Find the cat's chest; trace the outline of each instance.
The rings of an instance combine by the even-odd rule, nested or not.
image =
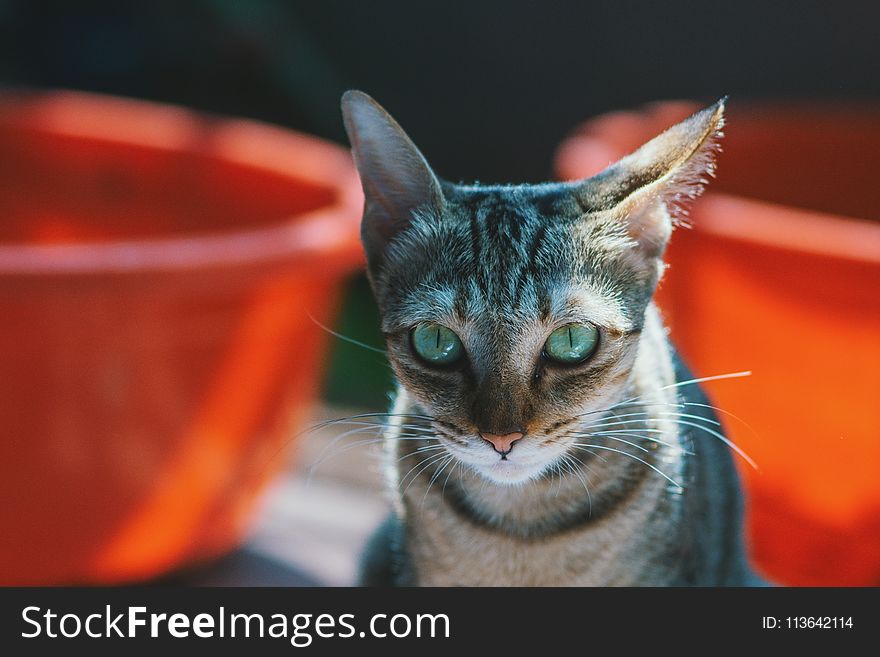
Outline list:
[[[661,524],[643,505],[619,510],[609,522],[535,539],[523,539],[465,522],[447,513],[424,512],[411,519],[407,533],[407,545],[419,585],[428,586],[594,586],[667,585],[677,573],[668,560],[655,558],[673,549],[667,524],[673,518],[667,515]]]

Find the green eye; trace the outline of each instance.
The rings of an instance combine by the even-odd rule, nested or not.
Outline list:
[[[463,353],[463,346],[461,340],[453,331],[446,327],[435,323],[421,323],[412,330],[411,337],[413,348],[420,357],[430,364],[443,365],[449,365],[460,359]]]
[[[545,343],[545,353],[552,360],[566,364],[572,364],[579,363],[587,359],[595,350],[598,344],[599,332],[594,326],[587,324],[568,324],[553,331]]]

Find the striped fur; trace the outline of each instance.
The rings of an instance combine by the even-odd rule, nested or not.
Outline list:
[[[696,428],[674,422],[678,390],[670,386],[683,374],[651,299],[663,271],[662,255],[683,202],[698,195],[714,165],[715,143],[723,123],[721,102],[689,118],[592,179],[571,183],[502,186],[456,185],[440,180],[397,123],[374,101],[358,91],[343,97],[343,113],[367,198],[362,231],[372,286],[379,306],[390,360],[400,384],[394,408],[396,426],[386,435],[388,475],[396,510],[365,559],[364,583],[440,585],[606,585],[741,584],[750,581],[740,544],[738,488],[728,453]],[[462,340],[467,356],[453,367],[429,367],[414,354],[409,333],[419,322],[437,322],[453,330]],[[561,366],[547,359],[542,348],[552,330],[571,322],[596,325],[600,334],[598,351],[580,366]],[[479,433],[523,432],[525,436],[503,459]],[[646,400],[615,411],[609,407],[635,396]],[[617,434],[589,428],[591,424],[611,427]]]

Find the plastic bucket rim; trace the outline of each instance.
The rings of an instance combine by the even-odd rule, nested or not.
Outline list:
[[[61,103],[80,111],[100,107],[131,115],[163,117],[164,121],[189,121],[193,125],[209,122],[216,131],[233,130],[239,143],[251,136],[257,137],[263,151],[254,158],[239,158],[229,153],[219,154],[217,158],[284,177],[292,177],[325,187],[334,197],[330,203],[309,212],[274,219],[256,227],[205,233],[49,245],[0,243],[0,275],[34,274],[93,274],[150,271],[203,269],[240,264],[253,264],[312,256],[336,256],[344,260],[344,269],[353,269],[363,260],[357,228],[362,200],[358,178],[350,156],[343,147],[310,135],[250,119],[220,117],[164,103],[70,90],[4,90],[0,98],[0,109],[13,110],[26,106],[51,109]],[[95,128],[42,123],[40,118],[13,116],[11,124],[34,130],[45,136],[71,136],[111,145],[138,146],[171,153],[182,150],[176,143],[156,143],[135,132],[130,138],[105,134]],[[310,169],[291,171],[270,161],[265,144],[270,141],[274,144],[268,148],[283,154],[290,145],[315,150],[317,157],[309,158]]]
[[[880,223],[871,220],[811,210],[804,208],[775,203],[752,197],[721,192],[707,192],[704,198],[697,201],[690,216],[696,216],[690,228],[700,233],[757,245],[763,247],[802,253],[807,252],[829,258],[880,265]],[[719,219],[711,219],[715,215],[708,207],[720,203],[742,207],[742,215],[736,223],[725,227]],[[769,224],[755,219],[772,214],[777,222],[783,219],[788,226],[797,223],[798,232],[791,230],[786,233],[778,229],[770,229]]]

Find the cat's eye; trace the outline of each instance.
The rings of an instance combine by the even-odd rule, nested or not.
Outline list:
[[[544,346],[544,351],[549,359],[564,364],[576,364],[584,361],[593,354],[598,345],[599,333],[595,326],[588,324],[577,324],[573,323],[562,326],[551,333]]]
[[[414,351],[426,362],[435,365],[451,365],[462,357],[464,350],[460,338],[450,329],[442,325],[435,323],[424,322],[417,325],[411,332],[411,340]]]

